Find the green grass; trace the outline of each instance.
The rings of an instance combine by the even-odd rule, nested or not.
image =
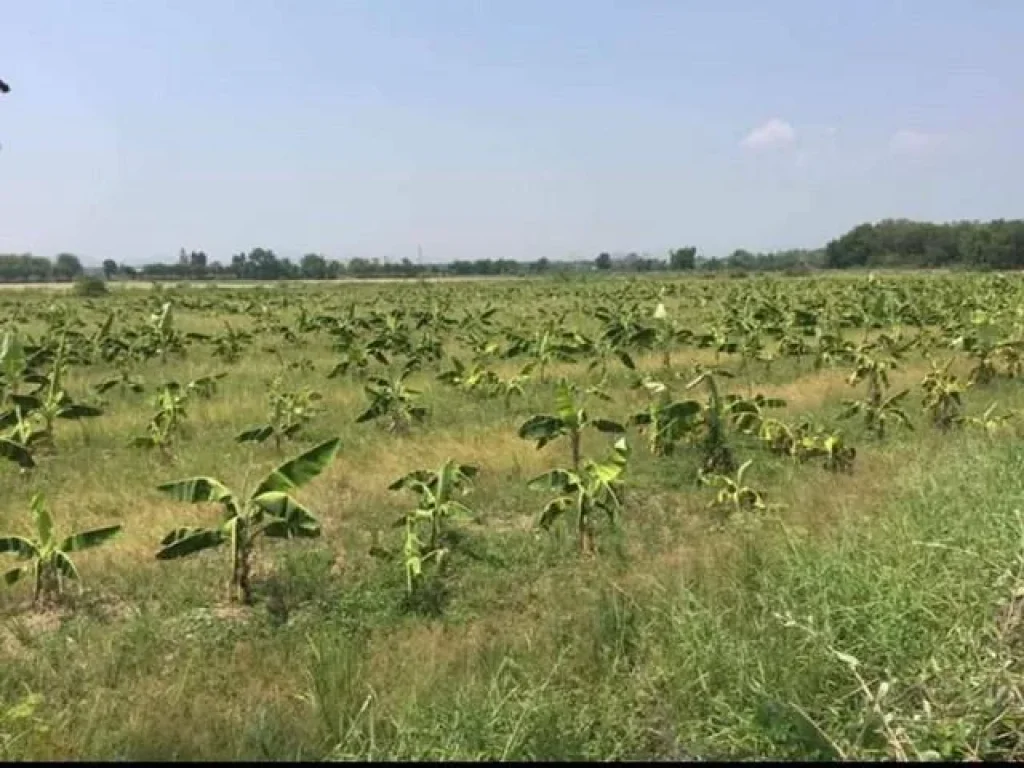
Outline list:
[[[856,422],[842,423],[858,454],[853,475],[839,476],[772,456],[741,435],[731,437],[739,460],[754,459],[748,480],[781,509],[721,520],[705,508],[713,493],[694,483],[699,457],[692,447],[671,458],[653,458],[634,429],[621,530],[598,526],[599,556],[580,559],[571,526],[540,533],[533,526],[546,497],[525,487],[529,477],[569,461],[564,440],[538,451],[515,430],[532,413],[549,412],[558,373],[594,384],[583,363],[561,363],[510,405],[453,392],[434,379],[440,363],[411,378],[432,414],[404,438],[352,420],[366,405],[359,379],[325,379],[336,358],[326,333],[308,333],[292,344],[265,328],[237,364],[223,364],[197,343],[184,358],[138,364],[146,395],[110,393],[103,417],[58,426],[56,450],[27,478],[0,464],[0,533],[23,531],[30,493],[44,490],[62,529],[121,521],[123,538],[77,559],[87,589],[60,612],[32,611],[22,586],[0,593],[0,759],[574,759],[1019,757],[1020,719],[1017,631],[1003,611],[1024,578],[1024,452],[1013,430],[989,440],[977,431],[937,432],[923,418],[917,384],[927,364],[916,354],[893,377],[893,388],[912,387],[914,432],[895,430],[879,443]],[[279,349],[285,362],[309,358],[313,371],[290,371],[288,382],[323,392],[325,411],[284,456],[337,434],[343,441],[339,457],[324,475],[298,494],[323,521],[324,536],[316,541],[260,544],[253,607],[225,604],[226,552],[173,563],[153,559],[160,536],[177,525],[214,522],[216,510],[174,503],[155,492],[157,483],[203,473],[239,486],[283,460],[271,447],[234,444],[233,435],[265,419],[265,382],[282,368],[267,346]],[[273,320],[295,326],[299,308],[343,316],[350,301],[365,312],[458,301],[448,315],[498,304],[502,321],[492,334],[538,329],[544,307],[566,309],[568,326],[594,333],[586,296],[623,304],[655,301],[659,282],[589,280],[579,291],[551,282],[408,286],[169,291],[180,329],[217,334],[226,318],[235,327],[259,328],[262,302]],[[403,565],[368,555],[374,531],[391,550],[401,548],[401,531],[390,526],[413,498],[386,485],[411,469],[435,467],[449,457],[482,468],[468,503],[474,512],[446,566],[413,601],[406,598]],[[758,363],[728,383],[728,391],[780,393],[790,401],[786,419],[805,413],[834,426],[842,399],[853,395],[842,369],[811,370],[808,363],[778,360],[769,373]],[[215,397],[191,402],[186,432],[170,460],[128,446],[150,417],[152,384],[227,370]],[[731,298],[774,283],[700,280],[668,283],[670,310],[696,330],[714,322]],[[990,278],[901,278],[893,282],[940,309],[995,289]],[[154,305],[152,296],[134,290],[91,301],[65,299],[92,327],[114,306],[122,326],[138,326]],[[623,420],[647,402],[624,370],[615,370],[606,385],[613,402],[591,404],[592,413]],[[0,308],[32,334],[43,332],[49,298],[25,290],[0,299]],[[985,390],[968,390],[966,411],[975,416],[994,400],[1007,409],[1024,407],[1019,382],[1002,378]],[[843,301],[851,281],[802,280],[781,284],[802,302]],[[75,365],[68,389],[76,396],[114,372],[111,365]],[[692,362],[714,354],[682,345],[674,353],[680,397]],[[446,353],[467,357],[458,322],[443,334]],[[583,443],[586,455],[602,455],[608,442],[595,434]],[[644,370],[658,375],[660,354],[638,355]],[[494,366],[513,373],[522,360]]]

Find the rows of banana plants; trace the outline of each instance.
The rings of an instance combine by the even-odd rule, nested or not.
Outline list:
[[[564,443],[563,458],[527,484],[539,494],[537,524],[544,529],[569,520],[583,556],[598,555],[598,522],[619,528],[626,516],[630,466],[637,443],[658,463],[687,452],[697,459],[694,490],[722,513],[767,510],[767,492],[747,484],[759,453],[842,473],[855,472],[857,455],[898,429],[1003,429],[1020,416],[984,392],[999,380],[1018,380],[1024,371],[1024,283],[1014,277],[960,275],[887,278],[712,280],[621,280],[447,285],[356,286],[339,289],[278,287],[238,290],[157,289],[92,300],[9,294],[0,298],[0,469],[5,497],[24,494],[33,522],[32,534],[0,536],[0,552],[16,560],[2,578],[10,586],[31,575],[36,605],[60,600],[66,580],[79,580],[72,554],[113,540],[123,527],[111,525],[59,537],[36,477],[40,465],[59,461],[61,429],[87,430],[114,409],[129,408],[139,423],[123,450],[147,452],[167,475],[205,426],[191,417],[193,403],[217,399],[224,381],[256,370],[270,371],[261,384],[266,419],[233,435],[233,442],[278,457],[290,443],[299,452],[251,487],[235,489],[210,476],[163,482],[156,490],[180,502],[218,504],[223,512],[215,525],[177,528],[153,544],[156,558],[170,561],[222,546],[229,550],[227,583],[231,600],[252,601],[252,557],[260,540],[320,537],[320,521],[292,493],[323,472],[343,448],[339,437],[309,445],[318,422],[337,417],[380,432],[381,441],[399,440],[437,428],[422,386],[429,381],[461,402],[494,401],[538,449]],[[442,569],[458,539],[451,527],[473,515],[465,500],[482,468],[451,458],[435,469],[417,469],[392,482],[389,490],[416,498],[396,523],[394,541],[376,541],[370,553],[402,568],[409,595]],[[834,418],[786,417],[787,401],[771,393],[782,370],[793,376],[832,371],[846,381],[850,395]],[[331,413],[326,395],[338,387],[360,388],[365,402],[350,414]],[[154,380],[152,372],[188,362],[201,360],[206,372],[189,380]],[[925,362],[928,368],[916,389],[893,387],[895,371]],[[612,418],[627,403],[643,402],[624,418]]]

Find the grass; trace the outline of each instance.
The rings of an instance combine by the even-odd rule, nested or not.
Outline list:
[[[495,303],[510,329],[534,330],[547,301],[569,311],[567,323],[591,333],[595,325],[582,300],[564,285],[532,280],[529,285],[300,287],[291,290],[165,290],[181,329],[216,334],[224,323],[257,329],[258,339],[237,364],[222,364],[197,344],[183,358],[139,364],[148,395],[109,394],[105,415],[85,423],[58,425],[56,453],[25,479],[0,464],[0,532],[22,531],[30,492],[44,490],[61,528],[123,522],[118,543],[77,557],[87,590],[59,612],[29,611],[24,589],[0,591],[0,759],[658,759],[1015,758],[1021,720],[1015,591],[1024,586],[1024,452],[1014,432],[992,438],[971,430],[941,434],[912,412],[917,429],[874,441],[856,421],[842,425],[859,450],[850,477],[778,459],[734,435],[739,460],[754,459],[748,480],[782,508],[720,521],[705,508],[711,494],[693,482],[699,458],[692,449],[665,460],[652,457],[634,431],[622,530],[598,530],[599,556],[580,560],[569,528],[541,534],[533,528],[545,495],[526,489],[528,478],[568,461],[568,446],[558,441],[539,451],[514,433],[529,414],[551,411],[554,382],[561,373],[588,382],[584,364],[556,363],[512,405],[453,392],[434,379],[436,365],[410,379],[432,411],[427,424],[403,437],[352,421],[366,403],[360,379],[325,379],[336,358],[326,334],[312,333],[286,344],[248,304],[266,303],[272,318],[294,326],[298,305],[343,315],[346,306],[390,308],[462,300],[449,314]],[[308,358],[313,371],[290,370],[288,381],[322,391],[324,412],[285,456],[335,434],[343,438],[339,459],[299,496],[324,522],[321,540],[261,546],[256,563],[254,607],[241,608],[224,603],[225,551],[167,564],[153,559],[159,537],[177,525],[212,523],[215,510],[170,502],[155,491],[157,483],[203,473],[239,486],[283,460],[271,447],[234,444],[232,436],[266,417],[265,382],[283,367],[266,347],[275,346],[286,363]],[[481,467],[467,523],[447,565],[414,602],[405,599],[402,564],[369,556],[374,533],[392,550],[401,546],[400,532],[390,527],[412,498],[386,486],[410,469],[435,467],[449,457]],[[842,399],[855,395],[843,371],[778,360],[769,372],[757,363],[728,383],[728,391],[783,396],[785,418],[806,414],[833,425]],[[187,432],[169,460],[127,445],[145,427],[154,383],[228,370],[214,398],[190,403]],[[696,327],[714,321],[716,306],[702,307],[689,288],[723,302],[756,281],[670,283],[670,309]],[[138,325],[157,299],[135,291],[94,300],[65,300],[91,324],[117,306],[124,325]],[[593,402],[593,413],[623,420],[647,402],[625,370],[612,368],[609,404]],[[24,317],[23,329],[40,334],[49,297],[26,290],[0,300],[0,313]],[[1007,409],[1024,407],[1024,390],[1002,378],[985,392],[969,390],[967,410],[976,415],[994,399]],[[585,288],[618,301],[650,301],[658,282],[613,281]],[[78,396],[113,371],[102,364],[75,367],[68,388]],[[914,357],[892,376],[893,388],[915,387],[928,366]],[[672,357],[677,373],[714,353],[682,347]],[[799,280],[804,301],[837,288],[828,281]],[[469,359],[457,328],[447,333],[445,351]],[[985,289],[962,278],[926,278],[963,291]],[[637,355],[640,368],[658,375],[661,356]],[[586,455],[603,453],[606,441],[595,434],[583,444]],[[510,360],[495,370],[506,376],[521,367]]]

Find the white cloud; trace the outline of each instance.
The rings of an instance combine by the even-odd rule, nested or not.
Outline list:
[[[755,150],[793,145],[797,136],[792,126],[787,122],[778,118],[773,118],[751,131],[741,142],[741,146],[748,149]]]
[[[936,150],[945,142],[945,137],[941,134],[920,132],[910,129],[900,129],[891,136],[889,143],[889,149],[893,154],[915,156],[923,156]]]

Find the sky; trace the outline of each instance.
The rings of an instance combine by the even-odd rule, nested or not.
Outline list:
[[[795,247],[817,247],[863,221],[902,217],[932,220],[1015,218],[1024,215],[1024,8],[1023,0],[771,0],[280,0],[32,0],[0,0],[0,76],[12,89],[0,98],[0,252],[75,253],[92,265],[106,258],[132,264],[175,259],[179,248],[202,250],[225,263],[238,251],[264,246],[292,259],[312,250],[336,258],[422,259],[427,262],[482,258],[591,258],[602,251],[663,254],[670,248],[694,244],[704,256]]]

